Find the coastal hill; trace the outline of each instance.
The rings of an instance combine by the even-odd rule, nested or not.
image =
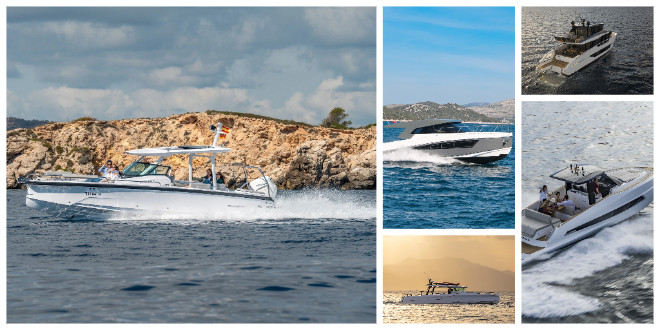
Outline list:
[[[51,122],[47,120],[27,120],[19,118],[13,117],[7,117],[7,131],[20,128],[31,128],[49,123]]]
[[[479,113],[498,120],[499,121],[504,119],[512,123],[515,121],[515,98],[489,104],[487,103],[474,103],[465,105],[467,108]]]
[[[383,118],[386,120],[412,120],[435,119],[457,119],[466,122],[501,122],[503,118],[513,123],[514,117],[514,99],[491,104],[479,103],[472,103],[470,107],[459,105],[455,103],[439,104],[430,101],[406,105],[398,104],[388,105],[383,107]]]
[[[186,145],[211,145],[214,135],[208,127],[219,122],[230,129],[226,139],[217,142],[233,150],[217,156],[218,170],[222,173],[229,187],[243,181],[242,163],[259,167],[282,189],[323,188],[358,189],[376,189],[376,127],[348,130],[332,129],[259,116],[210,110],[204,113],[192,113],[152,119],[130,119],[110,121],[98,121],[91,118],[82,118],[69,122],[51,123],[29,129],[15,129],[7,132],[7,188],[18,188],[17,178],[33,172],[43,171],[66,170],[81,174],[97,174],[97,170],[109,158],[122,169],[138,157],[126,154],[127,150],[151,147]],[[172,156],[164,160],[163,164],[171,166],[176,180],[188,180],[188,165],[186,156]],[[196,158],[194,162],[194,177],[202,177],[210,166],[208,160]],[[259,175],[256,171],[249,176],[255,178]]]
[[[409,258],[395,264],[383,265],[383,289],[388,291],[403,290],[423,290],[428,282],[427,273],[434,281],[441,282],[445,281],[452,282],[458,282],[468,287],[467,291],[515,291],[515,277],[512,271],[502,271],[474,263],[464,259],[447,257],[443,258],[424,260]]]

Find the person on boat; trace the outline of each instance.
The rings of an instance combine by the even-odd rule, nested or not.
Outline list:
[[[223,184],[225,183],[224,178],[224,177],[221,172],[217,172],[216,175],[217,180],[215,181],[219,184]]]
[[[540,191],[539,200],[541,202],[542,202],[548,199],[548,190],[547,185],[543,185],[543,186]]]
[[[212,173],[211,169],[207,169],[206,172],[207,172],[203,180],[203,183],[210,184],[212,184]]]
[[[102,177],[104,177],[106,173],[112,166],[113,165],[112,160],[107,160],[106,164],[102,166],[99,170],[101,178]]]
[[[575,208],[576,208],[576,205],[569,199],[568,195],[566,195],[563,201],[559,202],[558,205],[561,206],[567,207],[568,206]]]
[[[594,191],[596,194],[597,195],[601,195],[601,193],[599,187],[600,187],[599,182],[597,177],[595,180],[594,178],[593,185]]]

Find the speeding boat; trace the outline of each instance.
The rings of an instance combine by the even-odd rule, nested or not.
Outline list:
[[[461,286],[460,283],[440,282],[435,282],[429,279],[426,291],[420,291],[420,295],[407,295],[402,298],[401,303],[408,304],[495,304],[499,303],[499,295],[495,293],[487,293],[465,292],[466,286]]]
[[[473,131],[459,120],[447,119],[430,119],[426,120],[413,121],[390,124],[385,128],[404,128],[403,132],[397,137],[401,140],[384,143],[383,154],[395,153],[407,149],[412,149],[435,156],[454,158],[465,162],[483,164],[496,161],[504,158],[510,153],[512,146],[512,132],[493,132]]]
[[[244,182],[239,182],[236,189],[228,189],[216,175],[216,154],[230,152],[231,148],[217,146],[218,137],[222,134],[222,124],[218,122],[218,126],[211,125],[211,130],[215,131],[215,137],[211,146],[193,145],[147,148],[127,151],[128,154],[140,157],[124,169],[121,176],[111,181],[92,175],[79,175],[62,171],[35,173],[19,178],[19,182],[27,186],[26,205],[59,218],[70,220],[102,220],[114,218],[126,219],[143,216],[154,218],[178,216],[214,216],[234,208],[251,208],[272,207],[277,193],[277,188],[273,181],[257,167],[243,165]],[[188,180],[175,180],[170,166],[162,164],[162,159],[175,155],[188,155]],[[205,183],[193,180],[193,160],[199,157],[210,159],[213,179]],[[261,175],[249,183],[250,174]],[[144,159],[156,157],[155,161],[149,162]]]
[[[549,176],[564,183],[548,196],[559,196],[560,201],[555,197],[550,197],[543,202],[537,201],[522,210],[522,263],[524,264],[593,235],[603,228],[615,225],[638,213],[653,201],[653,169],[648,167],[632,167],[604,170],[594,166],[572,165]]]
[[[566,76],[570,76],[584,67],[602,57],[610,51],[616,39],[617,33],[615,32],[604,30],[604,23],[591,23],[581,18],[579,23],[571,22],[571,29],[567,35],[563,36],[556,36],[555,40],[561,44],[556,48],[545,55],[540,61],[537,70],[540,73],[551,71]]]

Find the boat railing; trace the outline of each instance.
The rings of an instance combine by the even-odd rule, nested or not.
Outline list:
[[[512,125],[508,123],[494,123],[492,124],[479,124],[471,131],[476,132],[504,132],[511,133],[511,127]]]
[[[266,176],[262,170],[259,167],[247,165],[248,164],[242,164],[243,166],[243,170],[245,177],[245,182],[237,189],[243,189],[247,186],[249,186],[249,182],[250,182],[247,168],[258,170],[266,183],[267,185],[268,180]],[[271,195],[270,189],[271,188],[267,187],[267,195],[272,198]]]

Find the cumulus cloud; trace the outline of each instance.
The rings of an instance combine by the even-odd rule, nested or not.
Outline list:
[[[183,112],[211,109],[250,112],[286,119],[299,120],[315,124],[320,122],[334,106],[352,107],[353,122],[359,124],[374,123],[376,114],[376,13],[375,8],[150,8],[34,8],[8,8],[7,26],[8,88],[12,93],[12,102],[8,104],[8,115],[20,116],[30,113],[44,119],[63,120],[89,115],[102,119],[163,116]]]

